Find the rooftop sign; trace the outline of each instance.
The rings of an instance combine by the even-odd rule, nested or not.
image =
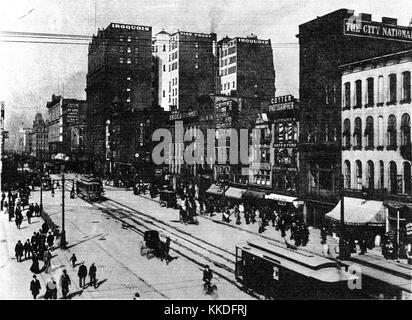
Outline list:
[[[150,31],[151,29],[151,27],[135,25],[121,24],[116,23],[112,23],[110,24],[111,28],[118,29],[135,30],[146,31]]]
[[[391,25],[370,21],[365,21],[357,19],[353,19],[349,18],[344,20],[344,35],[358,36],[365,37],[377,38],[393,40],[401,41],[412,42],[412,28],[403,26]]]

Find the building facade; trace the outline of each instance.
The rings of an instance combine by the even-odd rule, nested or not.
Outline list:
[[[34,157],[40,160],[44,160],[48,159],[49,154],[48,149],[49,142],[48,141],[48,122],[44,120],[41,113],[37,113],[33,122],[32,135],[31,133],[32,145],[32,152]]]
[[[210,34],[179,31],[170,35],[169,56],[168,70],[169,74],[169,85],[167,94],[168,96],[169,105],[175,106],[177,110],[187,111],[194,107],[197,103],[197,97],[215,92],[216,72],[216,61],[217,57],[216,50],[216,34],[212,33]]]
[[[108,150],[106,121],[110,121],[116,104],[122,109],[141,110],[157,105],[157,95],[154,91],[154,76],[156,72],[152,55],[152,27],[145,26],[111,23],[106,29],[100,30],[93,37],[89,46],[87,84],[86,90],[88,110],[87,119],[87,130],[88,152],[98,171],[102,173],[107,170],[109,159],[107,155]]]
[[[252,35],[245,38],[240,37],[232,38],[226,37],[218,42],[219,69],[218,70],[217,92],[221,94],[242,96],[247,97],[258,97],[263,99],[266,97],[273,98],[275,95],[275,72],[274,67],[273,52],[270,40],[262,40],[257,38],[257,36]]]
[[[166,111],[170,110],[168,106],[172,104],[171,99],[171,90],[169,93],[169,50],[170,34],[163,30],[154,36],[154,50],[153,54],[158,60],[157,70],[158,78],[158,104]]]
[[[397,19],[384,17],[381,22],[372,21],[371,14],[360,14],[355,16],[353,10],[341,9],[303,24],[299,26],[300,64],[300,136],[299,147],[302,197],[305,201],[305,218],[307,223],[313,225],[319,225],[323,223],[324,214],[332,209],[338,201],[342,182],[341,173],[341,140],[342,136],[341,119],[341,73],[338,66],[351,62],[391,53],[410,48],[412,44],[411,40],[401,34],[407,35],[412,29],[407,27],[397,26]]]
[[[411,92],[412,50],[409,50],[352,63],[342,66],[342,126],[343,130],[342,149],[342,171],[346,193],[362,198],[370,198],[386,202],[387,214],[387,230],[396,229],[398,208],[394,208],[393,201],[397,201],[398,204],[407,203],[401,211],[401,227],[412,220],[412,215],[408,207],[412,200],[412,182],[411,163],[412,159],[411,138],[411,117],[412,113]]]

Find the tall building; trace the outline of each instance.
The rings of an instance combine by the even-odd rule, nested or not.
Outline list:
[[[48,131],[49,151],[51,158],[52,158],[58,154],[63,154],[70,158],[71,154],[71,128],[77,125],[79,121],[79,109],[85,109],[86,101],[82,100],[64,98],[61,96],[57,96],[53,94],[50,102],[47,102],[48,116],[49,120],[48,125]]]
[[[158,103],[165,111],[169,111],[169,106],[171,103],[171,96],[169,90],[169,50],[170,34],[163,30],[154,36],[154,48],[153,53],[156,58],[157,56],[157,63],[158,71],[157,69],[158,79]]]
[[[88,153],[94,158],[90,159],[96,164],[98,170],[104,170],[108,162],[107,152],[109,152],[106,131],[106,122],[111,120],[114,108],[129,110],[141,110],[157,105],[157,95],[153,90],[153,79],[156,70],[153,69],[152,48],[152,32],[151,27],[145,26],[111,23],[106,29],[98,31],[97,35],[94,35],[89,46],[87,84],[86,90],[88,109],[87,121]]]
[[[40,160],[48,159],[48,122],[44,120],[41,113],[37,113],[33,122],[32,132],[31,136],[32,142],[32,152],[34,157]]]
[[[307,223],[317,225],[323,223],[324,214],[332,209],[338,201],[341,182],[341,140],[342,136],[341,123],[341,74],[339,66],[350,62],[387,54],[412,47],[410,32],[412,28],[399,26],[396,19],[384,17],[381,22],[372,21],[371,14],[360,14],[356,17],[353,10],[341,9],[303,24],[299,26],[300,64],[300,123],[299,144],[301,197],[305,199],[305,207],[304,212]]]
[[[27,154],[27,155],[31,154],[32,150],[32,141],[31,136],[32,132],[32,128],[23,128],[19,130],[19,144],[18,151],[23,154]]]
[[[216,66],[216,34],[212,33],[210,34],[179,31],[170,35],[169,56],[168,70],[169,74],[169,86],[167,92],[169,104],[180,110],[186,111],[195,106],[197,102],[197,97],[215,92]]]
[[[270,40],[264,40],[258,39],[254,34],[245,38],[240,37],[232,38],[226,37],[218,42],[219,67],[218,74],[218,86],[217,91],[221,94],[231,95],[235,94],[239,96],[264,98],[266,97],[273,98],[275,95],[275,73],[273,59],[273,52]]]

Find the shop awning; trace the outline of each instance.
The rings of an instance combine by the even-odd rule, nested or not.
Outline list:
[[[230,198],[241,199],[243,195],[246,191],[247,190],[239,188],[231,187],[225,192],[225,196]]]
[[[222,195],[224,192],[224,188],[216,185],[217,184],[212,184],[208,190],[206,190],[206,193],[217,195]]]
[[[391,208],[396,210],[405,209],[412,209],[412,203],[407,203],[396,201],[385,201],[384,204],[386,207]]]
[[[344,220],[345,224],[350,225],[370,225],[379,226],[385,224],[385,210],[383,202],[379,201],[362,199],[349,197],[344,197]],[[336,222],[340,222],[341,208],[341,201],[339,201],[338,205],[331,211],[325,215],[325,217]]]
[[[248,198],[263,199],[265,198],[265,193],[260,191],[250,190],[246,190],[248,191],[244,192],[242,197],[244,198]]]

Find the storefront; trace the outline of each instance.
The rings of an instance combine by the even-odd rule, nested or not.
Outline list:
[[[412,237],[407,235],[407,225],[412,223],[412,203],[407,203],[396,201],[385,201],[384,204],[388,211],[386,225],[386,232],[394,232],[397,237],[396,242],[412,244]],[[399,229],[399,233],[397,232]]]
[[[279,194],[272,193],[268,195],[265,195],[265,199],[269,201],[268,203],[277,211],[296,215],[302,218],[303,216],[302,208],[304,203],[297,198],[292,196],[283,195]]]

